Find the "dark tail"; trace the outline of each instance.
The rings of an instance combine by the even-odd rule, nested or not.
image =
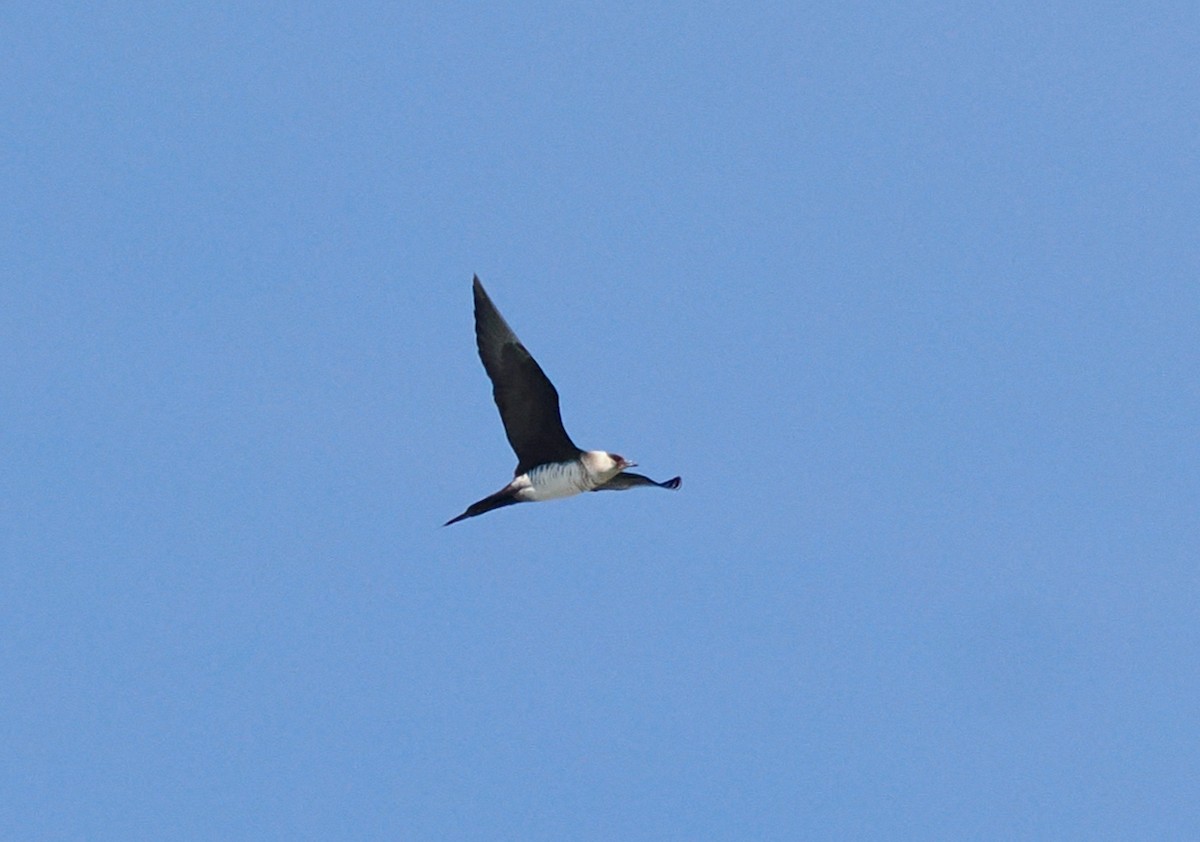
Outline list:
[[[446,522],[443,526],[448,526],[468,518],[480,515],[495,509],[517,503],[522,501],[515,498],[510,490],[506,488],[470,505],[463,513]]]

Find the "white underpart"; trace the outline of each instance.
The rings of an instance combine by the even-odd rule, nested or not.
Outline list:
[[[532,502],[549,500],[567,497],[592,490],[615,476],[619,471],[611,458],[603,451],[585,452],[580,460],[540,465],[515,478],[510,485],[520,500]]]

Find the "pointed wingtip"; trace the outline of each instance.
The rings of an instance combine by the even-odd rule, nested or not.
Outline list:
[[[678,489],[681,485],[682,481],[681,476],[677,476],[662,483],[661,482],[662,487],[674,490]]]
[[[487,306],[494,310],[494,306],[491,302],[490,298],[478,276],[474,275],[472,284],[473,296],[477,312],[481,304]]]

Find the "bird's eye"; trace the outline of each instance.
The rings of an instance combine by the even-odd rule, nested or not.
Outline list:
[[[609,455],[614,462],[621,463],[625,461],[623,457],[617,454],[611,453]]]

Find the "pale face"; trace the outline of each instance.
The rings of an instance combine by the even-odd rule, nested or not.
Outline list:
[[[617,454],[611,453],[606,453],[606,455],[612,462],[618,472],[634,465],[634,463]]]
[[[584,456],[590,471],[601,475],[606,479],[610,479],[625,468],[633,467],[635,463],[617,454],[601,451],[589,451]]]

